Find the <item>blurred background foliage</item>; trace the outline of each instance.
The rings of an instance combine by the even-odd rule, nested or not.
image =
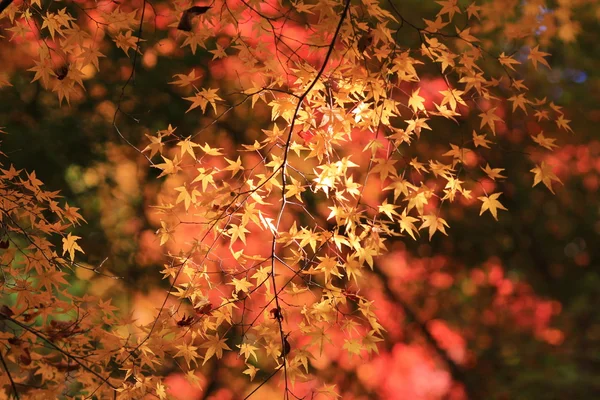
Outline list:
[[[381,356],[368,364],[370,371],[358,369],[359,382],[346,378],[347,390],[367,396],[378,392],[382,398],[450,398],[450,391],[441,397],[413,397],[403,384],[409,367],[390,367],[383,359],[395,365],[417,363],[438,355],[423,334],[424,327],[455,362],[462,365],[465,374],[457,377],[479,398],[502,399],[591,399],[600,397],[600,248],[599,244],[600,227],[600,54],[598,5],[587,2],[573,16],[581,28],[573,38],[556,36],[544,43],[552,69],[520,70],[535,97],[546,97],[561,106],[575,133],[570,136],[561,135],[553,158],[564,186],[556,186],[556,196],[540,186],[532,188],[531,174],[524,174],[534,166],[522,152],[536,154],[527,132],[539,129],[529,120],[508,120],[506,130],[497,137],[506,151],[489,153],[490,165],[505,166],[508,178],[501,186],[509,212],[502,213],[497,223],[490,218],[478,218],[476,208],[454,207],[446,218],[451,226],[448,237],[437,235],[431,243],[424,236],[415,242],[404,239],[389,245],[390,254],[382,258],[380,275],[372,277],[371,291],[385,294],[379,308],[390,334]],[[57,97],[29,81],[28,75],[18,73],[0,92],[0,124],[10,134],[2,136],[2,149],[17,167],[34,170],[49,190],[59,190],[70,205],[78,207],[87,222],[78,229],[88,262],[124,279],[114,280],[80,269],[73,278],[73,291],[111,295],[118,306],[127,310],[152,290],[169,287],[159,273],[162,256],[155,233],[159,222],[151,207],[158,203],[158,171],[148,167],[148,161],[125,142],[113,126],[112,119],[125,82],[131,73],[131,59],[123,58],[119,49],[106,45],[100,71],[86,80],[86,93],[59,108]],[[212,120],[185,111],[190,105],[180,98],[187,93],[167,83],[173,74],[195,70],[203,82],[228,93],[229,66],[202,48],[193,55],[168,38],[143,48],[133,80],[124,91],[117,123],[122,136],[142,150],[147,144],[145,136],[172,124],[186,136],[208,125]],[[242,106],[232,110],[224,119],[204,130],[199,139],[227,148],[227,143],[251,143],[270,122],[269,111]],[[459,130],[470,132],[475,119],[431,128],[444,134],[429,135],[411,151],[421,160],[437,157]],[[414,21],[435,14],[437,7],[433,2],[411,0],[398,5],[408,20]],[[374,373],[380,368],[399,382],[397,388],[387,381],[376,389]],[[415,48],[420,45],[418,36],[408,29],[402,45]],[[228,388],[226,373],[210,384],[214,393]],[[495,51],[515,50],[510,43],[493,43]],[[440,75],[433,68],[429,73],[433,90]],[[422,368],[424,386],[436,380]],[[1,55],[9,54],[10,46],[0,40]],[[339,374],[325,369],[322,374]],[[412,344],[411,352],[401,351]]]

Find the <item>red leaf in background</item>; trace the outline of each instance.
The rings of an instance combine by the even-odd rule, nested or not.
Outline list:
[[[315,134],[309,131],[301,131],[297,134],[306,142],[311,142],[315,135]]]

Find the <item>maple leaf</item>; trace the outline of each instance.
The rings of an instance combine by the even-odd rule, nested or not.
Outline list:
[[[466,102],[461,97],[464,92],[460,90],[456,89],[449,89],[438,92],[444,95],[444,97],[442,100],[441,105],[449,104],[452,111],[456,111],[457,103],[462,105],[467,106]]]
[[[414,222],[418,222],[418,219],[407,215],[407,211],[405,208],[399,218],[400,232],[407,231],[412,238],[416,241],[415,233],[419,234]]]
[[[16,170],[13,164],[11,163],[10,167],[8,170],[0,169],[0,170],[3,174],[1,177],[8,180],[13,180],[16,176],[17,178],[22,170]]]
[[[82,47],[83,51],[79,56],[85,66],[90,64],[94,66],[98,71],[100,70],[99,63],[99,58],[106,56],[100,52],[97,48],[90,46],[86,47]]]
[[[43,86],[48,88],[51,76],[56,76],[52,66],[51,59],[40,55],[40,61],[33,61],[37,65],[27,70],[30,71],[35,72],[35,75],[31,82],[34,82],[38,80],[41,80]]]
[[[412,108],[415,113],[420,110],[425,111],[425,107],[423,103],[424,103],[425,99],[419,95],[420,88],[417,88],[412,94],[410,97],[408,102],[408,106]]]
[[[494,219],[498,220],[497,215],[497,210],[508,210],[497,200],[502,192],[498,192],[488,196],[482,196],[477,198],[483,202],[479,215],[482,215],[487,209],[491,213]]]
[[[160,241],[160,246],[164,245],[165,243],[171,239],[175,230],[167,225],[166,221],[162,220],[160,221],[161,227],[155,232],[159,235]]]
[[[417,172],[422,173],[420,172],[427,173],[427,169],[425,168],[423,163],[419,162],[416,157],[412,159],[411,160],[409,164],[410,164]]]
[[[213,54],[213,56],[212,60],[219,59],[226,57],[227,57],[227,53],[225,52],[225,48],[220,45],[217,42],[216,46],[218,47],[214,50],[210,50],[209,52]]]
[[[360,355],[361,350],[363,350],[363,345],[357,340],[353,339],[351,340],[345,340],[344,343],[343,348],[349,352],[350,356],[356,355]]]
[[[428,20],[423,18],[424,23],[425,21],[426,27],[426,31],[432,33],[434,33],[440,30],[446,26],[450,22],[444,22],[442,18],[438,16],[435,21]]]
[[[396,164],[398,160],[390,159],[375,159],[374,161],[375,165],[372,169],[372,173],[380,173],[380,179],[383,181],[390,175],[394,177],[397,176],[397,170],[394,164]]]
[[[506,53],[502,52],[499,57],[498,59],[501,64],[511,70],[515,71],[513,65],[517,65],[521,64],[521,63],[510,56],[505,55],[505,54]]]
[[[517,108],[517,107],[521,109],[527,114],[527,112],[526,105],[530,103],[530,101],[525,98],[525,94],[521,94],[515,95],[507,99],[512,102],[513,102],[513,106],[512,111],[514,112]]]
[[[457,27],[456,26],[456,31],[460,38],[470,44],[477,42],[479,39],[472,35],[471,36],[470,29],[472,28],[468,28],[461,30]]]
[[[429,241],[437,230],[442,233],[447,236],[445,229],[445,227],[450,227],[444,219],[434,214],[430,214],[421,216],[422,224],[419,229],[429,228]]]
[[[288,183],[285,196],[287,198],[293,197],[295,196],[297,200],[302,201],[301,194],[302,193],[306,190],[299,181],[291,177],[291,183]]]
[[[202,379],[196,374],[194,370],[190,370],[186,372],[185,377],[186,381],[188,382],[195,387],[202,387]]]
[[[245,228],[242,224],[238,225],[234,224],[230,224],[230,226],[227,232],[231,239],[231,244],[232,244],[239,239],[243,242],[242,243],[246,244],[246,238],[245,234],[251,232]]]
[[[569,132],[573,133],[573,131],[569,125],[570,120],[565,119],[563,115],[559,115],[555,122],[558,127]]]
[[[493,180],[506,178],[506,176],[501,175],[501,172],[505,170],[501,168],[496,168],[492,169],[488,163],[485,168],[481,167],[482,170],[487,174],[489,178]]]
[[[538,62],[547,67],[550,68],[550,66],[544,57],[548,56],[551,54],[545,52],[539,51],[539,45],[536,45],[534,48],[530,49],[530,54],[529,52],[528,58],[532,63],[534,67],[535,70],[537,70],[537,66]]]
[[[70,21],[72,21],[75,19],[66,13],[66,8],[64,8],[55,13],[47,12],[45,16],[42,17],[43,21],[41,29],[47,28],[53,40],[55,35],[57,33],[64,37],[63,28],[69,27]]]
[[[200,145],[191,141],[191,137],[189,135],[187,138],[182,141],[179,141],[176,145],[180,147],[180,155],[183,159],[184,154],[188,154],[195,160],[196,160],[196,156],[194,152],[194,147],[201,147]]]
[[[150,157],[152,158],[155,154],[160,153],[162,153],[162,150],[164,146],[164,144],[162,141],[162,137],[160,134],[157,136],[153,136],[146,134],[145,136],[150,140],[150,144],[145,147],[141,152],[150,151]]]
[[[239,354],[243,355],[245,358],[245,362],[247,362],[250,356],[254,356],[255,361],[258,361],[256,350],[258,350],[258,347],[256,347],[248,343],[243,343],[239,345],[236,346],[240,349]],[[256,371],[254,371],[255,375]]]
[[[387,199],[385,199],[382,205],[379,205],[378,208],[380,213],[385,213],[388,217],[388,218],[392,220],[394,219],[393,215],[398,215],[398,213],[394,209],[398,207],[397,206],[393,204],[387,203]]]
[[[188,210],[191,204],[196,202],[196,197],[201,194],[195,189],[191,189],[191,193],[185,185],[178,187],[174,188],[174,190],[180,192],[176,200],[176,204],[180,204],[183,200],[186,212]]]
[[[437,14],[437,16],[441,16],[447,14],[448,14],[449,20],[452,20],[456,12],[457,13],[462,14],[461,10],[458,5],[458,0],[444,0],[440,1],[435,2],[442,6],[442,8]]]
[[[232,282],[229,282],[226,284],[234,286],[235,293],[236,292],[241,292],[248,293],[250,288],[254,286],[251,282],[248,282],[246,278],[240,279],[232,278]]]
[[[160,382],[157,382],[156,385],[156,390],[155,388],[156,395],[160,400],[164,400],[167,399],[166,387]]]
[[[63,250],[62,254],[64,255],[67,251],[72,262],[74,261],[75,255],[75,251],[80,251],[78,252],[84,253],[83,249],[75,242],[82,237],[72,235],[70,232],[66,238],[62,238]]]
[[[135,36],[132,36],[132,32],[133,31],[129,30],[124,34],[120,32],[115,38],[115,43],[117,47],[122,49],[129,58],[129,50],[132,49],[137,50],[141,55],[141,51],[139,48],[139,43],[145,40]]]
[[[532,188],[541,182],[553,193],[552,184],[552,180],[562,184],[561,180],[556,176],[552,170],[551,166],[542,161],[540,165],[538,165],[529,172],[534,172],[534,182]]]
[[[3,0],[1,1],[0,2],[0,14],[2,14],[6,8],[12,4],[13,0]]]
[[[231,171],[231,175],[232,177],[236,175],[239,171],[243,171],[244,167],[242,166],[242,162],[240,157],[238,156],[237,160],[235,161],[224,158],[224,160],[229,164],[225,169],[224,167],[223,171]]]
[[[68,203],[65,203],[64,210],[64,214],[65,218],[75,225],[79,225],[79,220],[84,220],[82,221],[87,222],[79,213],[79,208],[75,207],[71,207]]]
[[[378,354],[379,352],[378,353],[377,343],[383,341],[383,339],[379,337],[376,336],[376,332],[372,329],[371,331],[367,333],[367,335],[363,337],[362,342],[363,345],[365,349],[369,353],[373,352],[373,351]]]
[[[174,85],[181,87],[184,87],[193,85],[193,81],[194,82],[201,78],[196,76],[196,71],[194,68],[190,73],[186,75],[184,74],[177,74],[173,75],[173,78],[178,78],[168,83]]]
[[[181,170],[180,161],[177,156],[172,160],[165,157],[161,155],[161,156],[165,162],[160,164],[153,165],[154,168],[157,168],[162,170],[161,174],[158,176],[159,178],[166,175],[175,174]]]
[[[495,114],[495,109],[496,111],[497,107],[492,107],[494,108],[491,108],[487,111],[483,113],[479,114],[479,115],[482,119],[480,124],[480,128],[482,128],[486,125],[488,125],[492,131],[492,132],[495,136],[496,133],[495,128],[495,121],[502,121],[502,118],[501,118]]]
[[[470,150],[450,143],[451,150],[447,151],[448,152],[441,154],[444,156],[451,156],[458,162],[464,162],[465,156]],[[440,171],[445,172],[446,168],[442,168]],[[430,163],[430,166],[436,164],[434,163]],[[438,173],[435,174],[438,175]]]
[[[250,364],[246,364],[247,369],[242,372],[242,373],[247,375],[250,377],[250,381],[253,381],[257,373],[260,369],[255,367],[255,366]]]
[[[408,196],[410,188],[414,189],[414,186],[402,177],[396,177],[391,184],[384,188],[383,190],[387,190],[394,189],[394,200],[395,202],[401,193],[405,196]]]
[[[200,149],[205,152],[206,155],[213,156],[219,156],[223,155],[220,148],[213,148],[207,143],[206,142],[204,146],[200,146]]]
[[[202,366],[211,358],[216,355],[218,359],[222,358],[223,354],[223,350],[231,350],[227,344],[225,338],[220,338],[218,332],[214,335],[207,335],[207,341],[200,346],[207,349]]]
[[[479,21],[480,17],[479,12],[481,11],[482,7],[477,5],[475,2],[473,2],[466,8],[468,19],[470,19],[473,17],[477,18]]]
[[[473,132],[473,142],[475,146],[476,147],[480,147],[478,146],[484,147],[489,149],[490,148],[489,144],[493,142],[486,140],[486,136],[485,134],[481,135],[478,135],[474,129]]]
[[[336,389],[336,385],[334,384],[330,384],[332,385],[325,385],[315,390],[315,393],[321,394],[329,398],[336,399],[341,398],[341,395],[334,389]]]
[[[217,109],[216,108],[216,101],[223,100],[216,94],[219,89],[203,89],[199,91],[192,97],[185,97],[184,99],[192,102],[192,105],[187,109],[186,113],[198,107],[200,107],[203,113],[205,113],[207,105],[210,104],[216,113]]]
[[[542,147],[543,147],[549,150],[552,150],[558,146],[553,143],[557,140],[550,138],[546,138],[543,134],[543,132],[541,132],[536,136],[531,136],[532,140]]]
[[[197,353],[198,347],[185,343],[181,345],[176,345],[175,348],[179,350],[175,355],[175,357],[184,357],[189,368],[192,362],[196,363],[196,360],[201,356]]]

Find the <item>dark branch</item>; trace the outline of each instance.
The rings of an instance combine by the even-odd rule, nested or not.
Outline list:
[[[0,14],[14,1],[12,0],[0,0]]]
[[[1,352],[0,353],[0,361],[2,364],[6,372],[12,387],[14,394],[15,399],[18,400],[20,399],[16,385],[9,370],[9,369]]]

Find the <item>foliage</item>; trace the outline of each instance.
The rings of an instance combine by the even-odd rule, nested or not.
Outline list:
[[[543,1],[462,3],[452,0],[430,2],[431,11],[419,21],[394,2],[335,0],[308,2],[217,1],[200,5],[189,2],[2,1],[5,49],[19,54],[0,70],[0,88],[25,77],[47,94],[44,101],[60,109],[95,103],[93,113],[108,121],[118,136],[151,168],[159,186],[151,216],[162,251],[161,273],[167,289],[149,322],[120,311],[108,298],[74,291],[69,282],[83,270],[116,282],[120,277],[97,265],[77,261],[84,253],[80,209],[60,203],[58,193],[46,190],[36,174],[14,169],[8,157],[1,172],[3,297],[1,362],[6,396],[30,398],[169,398],[169,377],[178,370],[191,385],[202,386],[201,372],[225,362],[228,352],[235,355],[237,375],[256,383],[242,395],[251,396],[278,378],[285,398],[320,395],[339,398],[335,379],[322,374],[324,353],[342,353],[337,362],[351,364],[378,353],[392,326],[377,311],[377,291],[401,307],[407,319],[413,320],[436,358],[417,345],[399,356],[426,360],[433,381],[428,396],[476,397],[463,373],[470,361],[463,338],[438,319],[425,320],[407,304],[418,291],[419,280],[429,280],[440,290],[448,279],[462,282],[468,292],[492,290],[483,315],[491,321],[501,315],[547,343],[560,343],[563,334],[547,325],[560,306],[532,295],[530,286],[505,276],[493,258],[480,269],[452,276],[439,270],[435,256],[415,277],[395,279],[402,262],[396,243],[433,242],[441,235],[452,235],[452,213],[479,214],[485,223],[503,218],[511,174],[528,173],[531,186],[542,184],[553,193],[562,183],[549,155],[573,129],[560,105],[529,93],[526,77],[550,68],[544,49],[552,39],[575,40],[579,25],[569,17],[575,4],[561,1],[554,11]],[[535,127],[528,133],[534,152],[518,154],[530,164],[520,171],[494,161],[508,151],[513,119]],[[182,60],[153,77],[169,100],[136,97],[142,68]],[[369,375],[394,363],[396,348],[371,363]],[[433,365],[440,360],[458,385],[450,390],[447,376],[436,372]],[[116,87],[110,102],[98,83],[107,80]],[[184,106],[185,112],[151,109],[155,103],[167,108],[170,102]],[[389,398],[399,389],[384,381],[382,392]],[[398,280],[416,283],[405,292],[397,291]],[[208,66],[197,63],[199,53],[212,59]],[[152,121],[154,111],[168,120]]]

